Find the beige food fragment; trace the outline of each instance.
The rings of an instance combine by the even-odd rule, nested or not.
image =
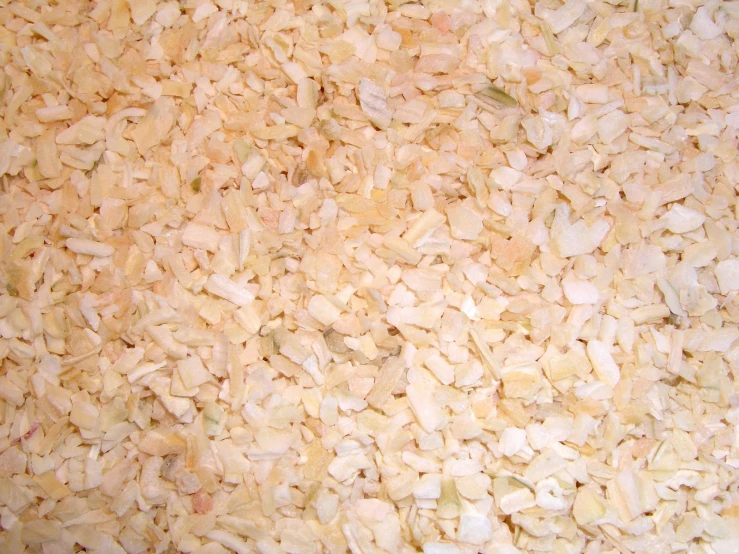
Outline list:
[[[598,340],[590,340],[587,345],[587,351],[588,357],[593,366],[594,371],[600,380],[612,387],[616,385],[620,378],[620,371],[618,366],[614,360],[609,348],[606,344]]]
[[[406,393],[410,405],[419,423],[424,430],[428,432],[433,432],[440,428],[445,419],[442,410],[434,393],[434,386],[421,378],[407,386]]]
[[[527,443],[526,432],[524,429],[519,429],[512,427],[507,427],[502,433],[499,444],[499,449],[504,456],[511,457],[515,455],[522,450]]]
[[[589,226],[582,220],[568,227],[554,237],[560,256],[565,257],[569,257],[592,253],[602,242],[609,230],[609,226],[607,222],[603,220],[596,221],[593,225]]]
[[[441,73],[448,74],[453,72],[459,64],[459,60],[454,56],[447,54],[440,53],[438,54],[429,54],[421,56],[415,66],[415,71],[429,74]]]
[[[24,402],[24,394],[20,387],[5,377],[3,375],[0,379],[0,398],[1,398],[13,406],[21,406]]]
[[[663,268],[666,262],[666,257],[660,248],[655,245],[645,245],[640,247],[627,249],[623,254],[623,258],[622,262],[624,275],[627,279],[631,279],[646,275],[657,271]]]
[[[582,0],[570,0],[556,10],[537,6],[536,14],[544,20],[549,26],[552,32],[557,34],[563,31],[572,25],[585,11],[586,5]]]
[[[107,257],[112,255],[116,250],[111,246],[100,242],[87,239],[75,238],[69,238],[64,242],[68,249],[75,253],[101,257]]]
[[[187,358],[184,360],[179,360],[177,366],[178,374],[185,388],[190,389],[197,387],[209,380],[209,375],[202,362],[199,357],[192,356]]]
[[[443,359],[439,354],[432,354],[423,362],[440,382],[445,385],[450,385],[455,379],[455,374],[454,367]]]
[[[213,274],[208,279],[205,284],[205,290],[214,295],[227,300],[239,306],[248,306],[254,300],[254,296],[249,291],[228,278],[221,275]]]
[[[470,334],[474,342],[486,367],[492,374],[495,379],[500,379],[501,371],[498,363],[495,359],[491,350],[487,343],[477,330],[473,328],[470,332]]]
[[[459,239],[468,240],[473,240],[477,238],[483,229],[482,217],[475,211],[466,205],[462,204],[457,204],[447,209],[447,214],[452,236]]]
[[[207,538],[221,545],[238,554],[247,554],[253,551],[249,544],[235,535],[223,530],[212,530],[205,534]]]
[[[702,226],[706,218],[703,214],[679,204],[675,204],[670,209],[661,219],[665,222],[666,229],[674,233],[686,233],[694,230]]]
[[[528,363],[522,363],[504,367],[501,371],[501,378],[503,385],[503,389],[506,397],[511,398],[516,398],[533,399],[540,387],[542,378],[540,369],[536,364]]]
[[[39,171],[43,177],[48,178],[60,177],[63,167],[60,158],[53,131],[47,131],[40,136],[36,143],[36,155]]]
[[[535,495],[527,488],[522,487],[512,490],[500,498],[498,502],[500,508],[503,513],[509,515],[534,507],[536,504]]]
[[[422,255],[405,240],[401,238],[389,237],[385,237],[383,244],[386,247],[399,255],[407,262],[415,266],[421,259]]]
[[[563,281],[562,286],[564,293],[568,301],[575,305],[584,304],[597,304],[600,298],[600,293],[597,287],[588,281],[573,279]]]
[[[607,508],[604,500],[590,488],[582,488],[577,494],[573,507],[573,516],[579,525],[588,525],[601,519],[606,515]]]
[[[739,290],[739,260],[723,260],[716,265],[715,274],[722,294],[726,295],[731,292]]]
[[[325,325],[331,325],[338,319],[341,314],[341,310],[334,305],[329,299],[322,295],[315,295],[309,300],[307,308],[310,315]]]
[[[162,142],[171,129],[175,122],[176,116],[176,109],[174,101],[171,97],[165,97],[163,96],[150,107],[146,115],[139,122],[131,133],[134,142],[140,154],[143,155],[152,148]]]
[[[438,290],[441,287],[442,279],[440,272],[430,269],[411,269],[403,272],[401,279],[406,285],[411,290],[419,292],[429,292]]]
[[[412,246],[416,247],[426,241],[446,220],[443,215],[432,208],[425,211],[401,237]]]
[[[213,252],[217,252],[220,239],[219,233],[211,227],[202,224],[191,222],[186,227],[182,236],[182,241],[184,245],[196,248],[207,250]]]
[[[705,6],[700,6],[691,21],[690,28],[700,39],[707,40],[714,39],[722,33],[721,27],[712,21],[710,10]]]
[[[632,520],[642,514],[644,510],[642,507],[641,496],[644,492],[640,487],[632,471],[625,471],[618,474],[615,479],[608,483],[608,489],[611,494],[611,498],[616,507],[619,511],[621,520],[627,522]]]
[[[90,145],[104,138],[104,130],[106,122],[105,118],[94,116],[86,116],[68,128],[57,135],[56,140],[57,144],[66,145],[74,145],[81,144]]]
[[[49,106],[37,109],[36,112],[36,116],[41,123],[48,123],[56,121],[60,121],[72,118],[74,114],[68,105],[57,105],[55,106]]]
[[[52,521],[40,519],[26,523],[23,527],[22,534],[23,542],[27,545],[37,545],[51,541],[59,537],[61,530],[61,524],[57,521]]]
[[[384,364],[375,380],[372,388],[367,396],[367,402],[372,406],[380,409],[391,396],[392,392],[399,381],[405,369],[405,363],[399,358],[389,358]]]
[[[146,329],[147,332],[152,338],[162,349],[167,354],[177,359],[185,359],[187,352],[187,347],[173,338],[172,333],[166,325],[161,325],[157,326],[149,325]]]
[[[490,519],[482,514],[474,512],[464,513],[460,518],[460,522],[457,537],[459,541],[466,543],[479,545],[484,544],[491,540],[493,536],[493,529]]]
[[[371,122],[379,128],[384,129],[390,125],[393,115],[393,110],[388,106],[387,97],[383,89],[371,80],[366,78],[362,78],[359,84],[359,99],[362,110]]]
[[[50,470],[34,477],[34,481],[38,484],[46,495],[53,500],[59,500],[72,494],[72,492],[69,487],[60,481],[53,471]]]

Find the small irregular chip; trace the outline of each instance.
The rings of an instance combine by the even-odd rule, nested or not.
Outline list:
[[[720,289],[721,293],[725,295],[735,291],[739,291],[739,260],[735,259],[731,259],[729,260],[724,260],[716,264],[715,273]]]
[[[362,78],[359,84],[359,99],[361,108],[370,121],[380,129],[385,129],[390,126],[394,111],[388,106],[387,97],[384,90],[370,79]]]

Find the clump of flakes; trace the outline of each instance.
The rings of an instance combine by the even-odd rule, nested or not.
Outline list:
[[[0,6],[0,363],[0,551],[50,554],[184,552],[198,554],[436,553],[739,553],[739,253],[737,48],[739,3],[636,0],[295,1],[12,0]]]

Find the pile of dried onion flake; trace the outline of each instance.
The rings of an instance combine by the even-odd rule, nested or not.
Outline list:
[[[4,0],[0,12],[0,551],[9,553],[376,554],[650,553],[735,554],[739,551],[739,139],[739,2],[712,0],[270,0]]]

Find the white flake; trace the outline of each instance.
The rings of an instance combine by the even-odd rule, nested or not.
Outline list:
[[[595,340],[590,340],[587,345],[587,351],[588,357],[593,365],[594,370],[599,379],[611,387],[614,387],[618,382],[620,378],[620,371],[611,354],[609,347],[601,341]]]

